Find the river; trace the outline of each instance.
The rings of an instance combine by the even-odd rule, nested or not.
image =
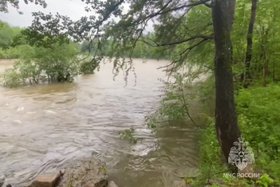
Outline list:
[[[127,85],[122,74],[113,79],[112,64],[108,63],[101,65],[100,71],[92,75],[78,77],[74,83],[30,86],[13,89],[0,87],[0,176],[4,174],[8,182],[17,187],[25,186],[40,173],[53,168],[62,168],[69,162],[89,157],[94,154],[107,163],[109,175],[120,187],[161,187],[183,175],[187,175],[195,170],[198,161],[197,154],[198,150],[196,141],[197,131],[190,125],[178,123],[174,123],[168,126],[164,126],[154,132],[145,125],[145,116],[148,116],[159,107],[160,101],[164,93],[164,83],[159,79],[166,79],[165,73],[158,68],[167,64],[167,61],[143,60],[135,59],[136,79],[133,75],[129,76]],[[135,129],[135,136],[140,139],[135,145],[124,140],[120,139],[119,132],[131,127]],[[13,64],[9,61],[0,61],[0,72]]]

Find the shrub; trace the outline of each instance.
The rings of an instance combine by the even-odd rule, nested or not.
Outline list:
[[[280,160],[279,156],[280,134],[279,135],[280,129],[279,123],[280,119],[280,110],[279,106],[280,102],[280,85],[272,85],[265,87],[257,87],[239,90],[237,97],[237,108],[240,128],[243,136],[253,149],[256,162],[256,167],[257,171],[263,174],[261,178],[256,181],[250,181],[234,177],[228,178],[222,175],[223,173],[227,172],[227,168],[223,164],[222,157],[220,153],[220,147],[217,141],[213,119],[210,119],[210,125],[203,129],[202,129],[200,145],[200,169],[201,175],[193,182],[194,186],[203,186],[210,180],[226,186],[251,186],[255,185],[259,186],[279,186],[280,167],[279,164]]]
[[[239,94],[237,98],[237,102],[239,117],[239,121],[240,127],[244,137],[250,144],[254,151],[256,161],[258,167],[264,170],[274,178],[280,177],[280,167],[278,163],[280,162],[279,150],[280,140],[280,128],[279,124],[280,120],[280,106],[279,108],[280,100],[280,85],[271,85],[266,87],[259,87],[247,89],[240,90]]]
[[[14,65],[13,70],[7,71],[3,77],[3,85],[11,87],[22,85],[27,83],[30,84],[37,84],[44,81],[53,82],[71,82],[78,73],[78,65],[77,58],[78,51],[75,45],[66,43],[62,44],[56,43],[47,48],[43,47],[32,47],[28,45],[21,45],[14,48],[9,49],[5,50],[6,55],[10,57],[20,57],[20,60]],[[11,82],[16,81],[13,83]]]
[[[20,74],[13,69],[10,69],[6,70],[4,74],[1,77],[2,80],[1,81],[4,86],[12,88],[12,87],[16,87],[22,84],[21,78]]]
[[[71,82],[73,79],[78,73],[78,67],[77,56],[78,52],[75,46],[76,45],[68,44],[55,44],[52,48],[48,48],[40,47],[35,48],[35,53],[34,57],[30,58],[35,60],[39,67],[40,71],[46,75],[49,82],[64,82],[66,81]]]
[[[135,134],[135,129],[131,128],[130,129],[126,129],[120,132],[119,134],[121,139],[129,141],[131,143],[136,144],[138,139],[136,138],[134,132]]]
[[[85,74],[93,74],[95,69],[98,67],[98,61],[94,59],[94,60],[87,61],[83,61],[80,66],[80,73]]]

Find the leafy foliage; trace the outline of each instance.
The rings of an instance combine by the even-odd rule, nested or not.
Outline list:
[[[279,126],[279,111],[280,85],[271,85],[267,87],[256,87],[248,89],[243,89],[238,92],[237,99],[237,105],[239,116],[239,123],[244,137],[250,144],[253,149],[256,162],[256,168],[255,172],[263,173],[261,177],[255,181],[246,181],[233,177],[228,177],[222,174],[228,172],[221,159],[219,147],[214,130],[215,129],[213,119],[210,118],[207,127],[202,129],[200,145],[200,154],[201,158],[200,167],[201,175],[193,182],[198,186],[205,185],[210,180],[214,181],[217,179],[216,183],[226,184],[229,186],[251,186],[255,185],[266,186],[276,186],[280,184],[279,177],[279,151],[280,137],[278,132],[280,131]]]
[[[267,87],[260,87],[243,90],[240,90],[237,101],[238,105],[239,119],[240,125],[244,134],[244,136],[253,148],[256,159],[257,165],[268,173],[274,178],[277,178],[280,174],[280,169],[278,164],[280,161],[279,153],[280,137],[279,133],[280,129],[279,123],[280,119],[279,113],[280,85],[272,85]]]
[[[203,68],[197,66],[187,65],[180,71],[182,72],[173,73],[172,78],[173,80],[169,82],[166,82],[166,90],[165,94],[167,95],[163,98],[162,102],[162,106],[160,110],[160,114],[168,117],[168,119],[172,121],[190,119],[193,124],[197,124],[190,113],[189,108],[197,93],[194,88],[193,84],[196,80],[196,82],[201,81],[201,74],[208,72]]]
[[[12,30],[7,24],[3,23],[1,23],[0,26],[0,47],[2,48],[6,48],[11,45],[12,41],[12,37],[13,37],[11,33],[12,31]]]
[[[18,9],[19,7],[19,0],[1,0],[0,5],[0,12],[8,12],[8,5],[10,5]],[[45,1],[43,0],[24,0],[24,1],[26,4],[31,3],[35,3],[36,5],[40,5],[44,7],[48,6],[47,5]]]
[[[252,181],[232,176],[226,165],[223,162],[219,144],[216,137],[214,120],[209,117],[207,126],[201,129],[200,150],[200,175],[192,182],[192,186],[198,187],[207,185],[212,186],[222,186],[243,187],[248,187],[253,186],[257,181]]]
[[[13,28],[8,25],[8,24],[1,21],[0,22],[0,48],[2,48],[6,49],[10,47],[13,43],[14,41],[14,37],[18,35],[20,33],[20,29],[18,28]]]
[[[200,126],[203,122],[205,118],[204,112],[208,111],[203,110],[205,101],[202,99],[207,98],[203,95],[201,90],[205,87],[203,82],[208,70],[203,67],[196,66],[191,64],[183,66],[178,73],[174,73],[169,77],[168,81],[164,81],[165,85],[165,95],[162,99],[159,108],[152,114],[146,117],[146,123],[149,128],[156,129],[156,127],[166,124],[172,124],[175,122],[190,124],[194,125],[196,127]]]
[[[123,63],[130,64],[130,61],[126,61],[124,57],[129,57],[166,58],[170,59],[179,64],[185,63],[187,58],[192,50],[198,46],[202,46],[213,39],[213,33],[211,25],[211,12],[209,8],[209,4],[210,0],[196,0],[186,3],[182,0],[154,1],[149,0],[133,1],[120,0],[106,1],[97,0],[95,1],[89,1],[85,0],[86,7],[86,11],[97,13],[99,16],[93,16],[83,17],[77,21],[71,21],[68,17],[60,15],[45,14],[38,12],[33,14],[35,18],[30,29],[31,33],[34,31],[40,35],[49,36],[58,35],[67,36],[78,41],[85,41],[89,44],[93,42],[99,45],[94,45],[92,51],[104,50],[106,47],[105,53],[98,53],[94,52],[95,55],[105,55],[110,57],[114,57],[114,66],[117,73],[119,68],[128,67]],[[154,30],[153,34],[145,31],[150,25],[154,25],[154,27],[147,30]],[[206,52],[199,56],[210,57]],[[83,50],[88,50],[87,46],[83,44]],[[129,66],[127,69],[132,70]],[[109,48],[107,47],[109,42]]]
[[[28,84],[36,84],[48,82],[48,83],[55,82],[69,82],[73,81],[75,76],[79,74],[92,74],[98,65],[98,58],[91,60],[78,58],[79,51],[77,45],[70,41],[67,37],[61,36],[54,36],[43,35],[27,29],[20,29],[11,27],[7,24],[3,23],[2,30],[0,26],[0,58],[10,58],[19,59],[12,70],[8,70],[2,77],[2,82],[4,86],[13,87]],[[3,37],[1,39],[1,33]]]
[[[16,50],[20,54],[16,54],[21,58],[14,66],[13,70],[9,70],[4,74],[3,79],[3,85],[11,87],[18,85],[33,84],[37,84],[45,82],[63,82],[67,81],[69,82],[73,81],[74,76],[78,74],[79,67],[77,59],[78,50],[74,44],[67,44],[59,45],[61,44],[56,44],[51,47],[53,48],[36,47],[32,47],[28,45],[22,45],[17,47]],[[18,76],[18,78],[14,79],[15,76]],[[13,80],[15,81],[13,84]]]
[[[21,81],[20,74],[13,69],[8,69],[10,70],[6,70],[5,74],[1,75],[1,78],[4,86],[12,88],[21,85],[22,82]]]
[[[279,43],[280,37],[278,37],[280,33],[280,23],[278,17],[280,16],[279,11],[279,4],[274,0],[270,1],[258,0],[258,6],[255,27],[255,31],[253,37],[253,49],[252,60],[250,69],[251,79],[251,84],[261,85],[265,85],[271,82],[278,82],[279,80],[280,71],[279,54],[278,55]],[[239,83],[240,77],[244,70],[244,64],[246,48],[246,35],[249,22],[251,3],[251,1],[247,0],[237,1],[236,14],[235,19],[232,39],[233,43],[234,59],[234,68],[236,76],[237,87]]]
[[[134,134],[135,130],[136,129],[131,128],[130,129],[126,129],[120,132],[119,134],[121,139],[129,141],[131,143],[135,144],[137,143],[137,139]]]
[[[273,185],[274,181],[271,177],[268,176],[270,175],[265,174],[263,175],[262,175],[258,181],[256,183],[261,186],[264,187],[270,187],[268,186]]]
[[[98,61],[100,60],[97,59],[94,59],[90,60],[84,60],[80,65],[80,72],[83,74],[93,74],[95,69],[98,67],[99,63]]]

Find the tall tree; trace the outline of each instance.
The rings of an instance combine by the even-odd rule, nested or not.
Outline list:
[[[228,158],[230,150],[233,145],[233,142],[237,141],[240,136],[240,131],[237,124],[237,117],[235,108],[234,97],[233,79],[232,70],[232,53],[231,32],[233,21],[235,6],[235,0],[213,0],[212,11],[212,16],[214,28],[216,53],[215,54],[215,67],[216,91],[216,110],[215,115],[217,135],[224,155],[226,160]]]
[[[257,7],[258,0],[252,0],[251,13],[250,20],[248,28],[247,37],[247,46],[245,60],[244,66],[245,64],[245,70],[243,76],[243,85],[245,88],[249,86],[249,83],[251,78],[250,69],[252,57],[253,47],[253,34],[255,21],[256,17]]]

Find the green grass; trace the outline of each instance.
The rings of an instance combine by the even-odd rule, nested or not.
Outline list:
[[[280,174],[280,161],[279,157],[280,133],[280,85],[270,85],[266,87],[255,87],[247,89],[243,89],[239,91],[236,97],[239,122],[243,137],[249,142],[254,152],[256,162],[255,165],[255,171],[261,173],[261,178],[254,180],[249,180],[223,175],[228,172],[227,168],[223,163],[219,145],[217,141],[213,119],[209,119],[209,125],[203,129],[201,133],[200,152],[200,176],[190,182],[194,186],[203,186],[207,185],[214,186],[260,186],[264,187],[271,186],[279,186],[280,184],[279,178]],[[188,184],[190,180],[186,179]]]

